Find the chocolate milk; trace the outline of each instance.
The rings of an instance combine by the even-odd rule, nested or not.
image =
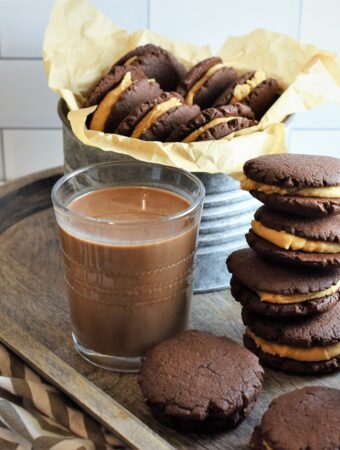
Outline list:
[[[175,214],[189,207],[189,201],[178,195],[161,189],[133,186],[103,189],[89,193],[75,199],[67,207],[80,214],[100,219],[109,219],[113,221],[144,221],[138,224],[121,224],[105,225],[109,231],[104,240],[95,231],[102,226],[94,224],[86,235],[61,227],[61,235],[65,266],[65,275],[70,301],[70,310],[73,332],[82,345],[101,354],[123,357],[135,357],[143,355],[148,348],[182,331],[187,325],[192,287],[193,262],[197,231],[197,225],[189,218],[173,221],[161,221],[164,217]]]

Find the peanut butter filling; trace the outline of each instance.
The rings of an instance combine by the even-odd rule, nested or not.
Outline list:
[[[130,58],[122,65],[126,66],[129,65],[137,59],[137,56],[134,56]]]
[[[288,358],[299,361],[307,362],[326,361],[338,356],[340,356],[340,342],[338,343],[326,346],[305,347],[291,346],[280,344],[265,340],[254,333],[247,327],[246,333],[264,353],[266,353],[284,358]]]
[[[325,187],[313,188],[283,188],[273,185],[266,184],[257,182],[243,175],[240,181],[241,185],[241,189],[248,191],[256,190],[257,191],[262,192],[268,195],[274,194],[285,195],[294,195],[310,197],[331,198],[340,198],[340,186]]]
[[[206,71],[202,78],[197,81],[193,86],[187,93],[185,97],[185,103],[188,105],[192,105],[194,101],[194,97],[195,97],[197,93],[206,82],[209,78],[213,76],[215,72],[216,72],[227,65],[226,64],[220,63],[218,63]]]
[[[201,127],[193,132],[185,138],[182,142],[187,143],[193,142],[197,140],[197,139],[202,133],[211,128],[221,123],[226,123],[237,118],[237,117],[232,116],[230,117],[218,118],[214,119],[207,124]]]
[[[131,135],[132,138],[139,138],[144,131],[152,126],[152,124],[156,122],[162,115],[168,111],[173,108],[181,105],[182,103],[180,99],[176,97],[173,97],[166,101],[161,103],[154,106],[150,112],[146,114],[146,115],[137,125]]]
[[[260,221],[252,220],[252,230],[259,236],[285,250],[301,250],[306,252],[327,253],[340,253],[340,244],[324,241],[309,240],[301,237],[290,234],[284,231],[279,231],[266,227]]]
[[[90,125],[90,129],[96,131],[104,131],[106,121],[111,111],[113,106],[117,103],[121,95],[132,83],[131,73],[127,72],[118,86],[106,94],[104,98],[99,104],[93,115]]]
[[[259,70],[254,73],[253,77],[245,82],[246,83],[236,85],[233,92],[233,96],[230,103],[234,104],[241,101],[246,97],[248,96],[252,89],[253,89],[266,80],[266,75],[263,70]]]
[[[311,293],[307,294],[297,294],[287,295],[275,294],[270,292],[264,291],[256,291],[259,296],[261,301],[264,301],[277,304],[291,304],[299,302],[302,302],[314,299],[322,298],[328,296],[337,292],[340,290],[340,280],[336,284],[325,290]]]
[[[262,443],[266,450],[272,450],[272,449],[269,445],[264,439],[262,442]]]

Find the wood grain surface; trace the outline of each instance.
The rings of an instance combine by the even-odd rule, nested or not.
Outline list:
[[[83,360],[75,351],[71,340],[67,301],[63,275],[63,266],[56,224],[50,202],[50,190],[60,172],[56,170],[42,173],[6,184],[0,188],[0,318],[2,325],[0,329],[0,340],[21,356],[50,381],[63,390],[97,419],[124,438],[132,447],[144,449],[163,448],[237,450],[246,449],[254,426],[259,422],[263,413],[272,399],[284,392],[307,385],[323,385],[340,388],[340,374],[334,374],[321,377],[308,377],[294,376],[266,370],[264,386],[252,415],[236,429],[211,435],[179,433],[160,424],[151,416],[139,389],[136,375],[119,374],[96,368]],[[231,298],[229,291],[198,295],[193,297],[191,327],[212,332],[217,335],[226,335],[241,343],[244,328],[241,322],[239,305]]]

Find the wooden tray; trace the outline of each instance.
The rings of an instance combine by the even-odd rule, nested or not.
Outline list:
[[[132,447],[146,450],[171,448],[192,449],[221,449],[225,450],[246,449],[254,426],[257,424],[272,398],[286,391],[306,385],[315,384],[339,387],[340,379],[337,373],[320,378],[291,376],[267,370],[263,389],[252,415],[236,429],[213,435],[187,434],[178,433],[158,423],[150,414],[139,389],[136,375],[122,375],[99,369],[87,363],[75,352],[71,339],[61,253],[59,247],[59,239],[50,199],[51,187],[61,174],[60,168],[20,179],[0,187],[0,322],[0,340],[25,360],[51,382],[62,390],[100,422],[116,433]],[[228,291],[194,296],[192,312],[192,327],[213,332],[218,335],[226,335],[240,342],[243,331],[238,304],[232,300]]]

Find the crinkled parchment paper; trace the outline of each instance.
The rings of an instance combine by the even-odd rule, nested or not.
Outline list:
[[[327,102],[340,102],[340,58],[310,45],[302,45],[290,37],[265,30],[257,30],[245,36],[229,38],[218,54],[241,74],[250,69],[262,69],[270,76],[277,78],[285,91],[278,100],[265,114],[258,126],[236,132],[221,140],[189,143],[170,143],[148,142],[117,135],[88,130],[86,126],[86,118],[96,107],[80,108],[82,101],[97,82],[123,54],[137,46],[152,42],[172,51],[187,68],[211,55],[209,47],[201,47],[169,40],[148,30],[136,32],[131,34],[115,25],[86,0],[57,0],[52,11],[43,46],[44,62],[50,88],[66,101],[70,110],[68,117],[75,135],[85,144],[131,156],[140,160],[175,166],[191,171],[233,174],[240,171],[244,162],[248,159],[262,154],[286,152],[284,121],[290,114],[300,111],[305,111]]]

